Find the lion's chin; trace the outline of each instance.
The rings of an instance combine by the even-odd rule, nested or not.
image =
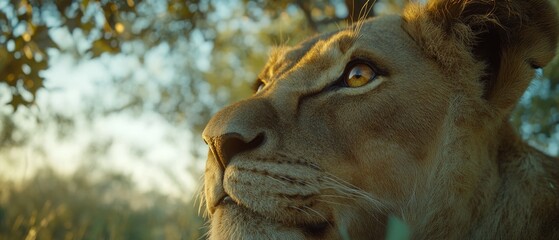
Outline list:
[[[332,230],[333,224],[328,222],[310,223],[300,223],[294,224],[283,223],[262,215],[236,204],[223,204],[218,207],[211,218],[211,223],[209,239],[213,240],[230,239],[291,239],[295,240],[300,239],[332,239],[332,236],[328,236]]]

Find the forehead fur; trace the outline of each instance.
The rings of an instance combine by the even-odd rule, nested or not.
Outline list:
[[[419,49],[413,41],[402,28],[402,20],[400,16],[393,15],[376,18],[360,22],[356,25],[351,26],[337,31],[315,36],[293,47],[280,46],[272,49],[267,63],[259,77],[264,80],[269,79],[276,79],[298,66],[303,66],[307,67],[319,64],[325,67],[346,63],[339,56],[344,56],[349,54],[358,55],[362,52],[375,53],[379,59],[391,58],[395,59],[399,58],[405,61],[404,51],[414,51]],[[415,54],[421,54],[421,52],[416,51]],[[394,51],[401,48],[402,51]]]
[[[272,48],[268,61],[259,76],[259,78],[264,80],[271,79],[276,75],[276,76],[284,73],[295,66],[296,63],[300,61],[301,58],[309,52],[309,51],[318,41],[327,39],[339,32],[338,31],[328,33],[314,36],[293,47],[281,46],[276,47]]]

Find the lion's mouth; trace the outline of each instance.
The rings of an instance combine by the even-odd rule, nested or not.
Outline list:
[[[334,225],[328,221],[324,221],[324,222],[305,224],[301,224],[297,226],[298,228],[302,230],[305,235],[315,238],[321,238],[325,235],[329,228],[330,227]]]
[[[306,222],[300,222],[295,219],[288,220],[284,219],[281,220],[266,218],[267,219],[289,228],[296,228],[303,232],[306,236],[314,238],[320,238],[325,235],[330,228],[334,226],[333,221]],[[264,218],[262,215],[247,207],[242,205],[237,202],[230,196],[226,194],[218,201],[218,206],[231,207],[239,209],[243,209],[245,211],[250,211],[252,216],[254,214]]]

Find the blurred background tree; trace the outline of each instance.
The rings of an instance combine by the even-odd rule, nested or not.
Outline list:
[[[205,149],[199,135],[210,116],[226,104],[249,96],[252,82],[265,62],[269,48],[279,45],[292,45],[316,33],[339,29],[365,16],[399,12],[408,0],[378,0],[372,9],[367,0],[325,0],[315,1],[289,0],[272,1],[254,0],[196,0],[190,1],[168,0],[81,0],[46,1],[42,0],[0,0],[0,167],[4,168],[0,176],[0,239],[195,239],[203,234],[202,221],[193,209],[191,198],[196,180],[201,173]],[[511,120],[526,139],[539,148],[557,156],[559,152],[559,61],[555,61],[535,80]],[[165,184],[157,182],[150,188],[140,188],[138,181],[155,174],[153,168],[166,175]],[[170,194],[161,187],[171,184],[179,193]],[[24,176],[10,175],[17,166],[24,169]],[[148,165],[135,172],[125,172],[139,164]],[[68,171],[64,170],[69,161],[78,163]]]

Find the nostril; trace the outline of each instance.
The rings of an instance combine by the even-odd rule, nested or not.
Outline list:
[[[255,137],[247,142],[240,134],[236,133],[228,133],[220,137],[219,143],[216,143],[217,150],[220,154],[219,158],[221,163],[222,163],[223,167],[227,166],[231,158],[240,153],[258,148],[265,140],[265,133],[260,133]]]

